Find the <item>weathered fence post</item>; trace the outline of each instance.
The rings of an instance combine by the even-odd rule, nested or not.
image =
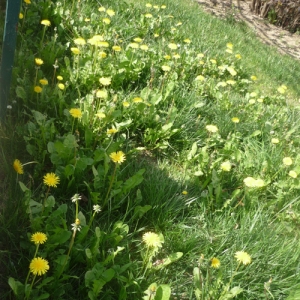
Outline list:
[[[17,32],[17,28],[19,16],[21,0],[7,0],[6,7],[6,12],[4,32],[3,40],[2,55],[0,70],[0,121],[2,121],[6,114],[8,100],[10,88],[11,81],[12,71],[14,60],[14,56],[16,44]]]

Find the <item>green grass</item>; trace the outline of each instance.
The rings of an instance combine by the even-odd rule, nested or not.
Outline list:
[[[38,255],[48,260],[50,268],[46,275],[37,277],[31,293],[32,300],[38,297],[65,299],[141,299],[151,283],[168,284],[173,292],[169,299],[230,299],[229,292],[233,287],[242,289],[235,299],[295,299],[299,281],[298,231],[300,222],[299,195],[300,181],[288,175],[291,170],[300,175],[299,136],[299,108],[296,100],[300,94],[296,76],[300,71],[300,63],[261,43],[245,25],[228,20],[220,20],[203,12],[196,2],[184,0],[163,2],[158,0],[155,4],[168,6],[158,12],[145,6],[148,1],[103,1],[103,6],[115,10],[110,26],[103,25],[95,4],[83,2],[72,7],[73,0],[61,6],[49,8],[46,2],[33,3],[28,7],[26,22],[20,31],[13,82],[13,105],[0,129],[0,199],[0,225],[2,232],[0,239],[0,289],[7,300],[15,297],[7,282],[10,277],[16,279],[15,286],[23,291],[26,278],[29,286],[36,278],[28,273],[28,267],[36,249],[29,237],[37,230],[48,235],[46,243],[39,246]],[[75,47],[74,39],[80,37],[87,39],[102,32],[111,45],[122,45],[120,53],[104,47],[107,57],[100,61],[95,55],[98,49],[82,45],[79,63],[68,48]],[[146,247],[142,237],[145,232],[163,233],[162,247]],[[44,174],[54,172],[61,179],[56,187],[47,187],[43,182]],[[249,265],[239,264],[235,258],[236,251],[247,251],[253,260]],[[127,45],[137,37],[142,37],[149,51],[133,50]],[[182,45],[176,50],[182,58],[176,60],[165,58],[166,54],[174,55],[167,46],[172,42]],[[110,153],[123,150],[127,159],[118,165],[112,162]],[[173,253],[183,253],[182,257],[166,267],[156,270]],[[41,94],[34,94],[33,87],[43,77],[49,82]],[[24,174],[16,175],[11,163],[18,157],[24,165]],[[263,180],[262,187],[247,187],[243,180],[249,177]],[[50,19],[52,24],[47,30],[41,47],[40,42],[44,28],[38,25],[43,18]],[[224,65],[232,66],[237,73],[236,77],[220,71]],[[112,84],[106,87],[99,85],[99,77],[112,77]],[[68,110],[77,107],[83,118],[73,119]],[[106,89],[108,97],[102,100],[94,96],[99,89]],[[56,74],[63,76],[64,90],[57,88]],[[276,90],[282,83],[288,87],[288,95],[281,94]],[[69,199],[76,193],[80,194],[79,208]],[[212,257],[220,259],[220,269],[211,268]],[[158,16],[155,22],[142,16],[148,11]],[[81,223],[81,231],[70,230],[78,217]],[[197,55],[205,52],[204,67],[199,65]],[[38,68],[33,64],[36,57],[43,58],[44,64]],[[208,132],[206,125],[214,125],[219,129],[217,133]],[[225,52],[228,42],[233,44],[234,55]],[[235,85],[218,86],[229,79],[236,79]],[[104,206],[99,214],[93,213],[95,203]],[[230,171],[222,171],[223,162],[230,162]],[[292,158],[292,165],[284,165],[283,157]],[[161,70],[163,64],[171,67],[167,74]],[[112,127],[119,131],[112,135],[106,134]],[[257,83],[250,80],[251,74],[258,77]],[[239,117],[239,123],[232,123],[232,117]],[[241,61],[234,58],[236,53],[241,53]],[[194,81],[198,75],[203,75],[204,80]],[[53,70],[55,59],[60,68]],[[279,144],[272,143],[272,138],[278,138]],[[96,117],[95,112],[102,112],[102,117]],[[79,18],[70,17],[70,10]],[[188,37],[192,44],[183,44]],[[160,36],[154,39],[153,34],[159,32]],[[217,59],[217,66],[209,60]]]

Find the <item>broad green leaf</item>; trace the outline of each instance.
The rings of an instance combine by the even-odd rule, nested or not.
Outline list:
[[[156,292],[154,300],[169,300],[171,295],[171,289],[169,285],[165,284],[161,284],[158,288]]]
[[[163,259],[163,263],[159,264],[158,266],[154,267],[154,269],[158,270],[178,260],[183,256],[183,253],[181,252],[175,252],[177,253],[173,253],[167,257],[168,258]]]
[[[13,291],[15,295],[20,297],[24,292],[24,285],[20,282],[15,280],[14,278],[10,277],[8,281],[9,286],[10,286]]]

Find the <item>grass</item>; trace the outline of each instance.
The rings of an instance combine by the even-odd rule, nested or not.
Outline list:
[[[0,223],[2,227],[0,261],[1,266],[0,287],[4,298],[113,299],[153,299],[152,294],[156,292],[155,299],[246,299],[296,299],[299,279],[299,253],[298,248],[300,168],[298,123],[299,109],[297,103],[300,93],[297,77],[300,69],[300,63],[261,43],[245,25],[228,20],[220,20],[203,12],[196,2],[184,0],[158,2],[147,8],[146,1],[103,1],[103,11],[98,11],[99,5],[66,1],[61,5],[38,1],[22,7],[26,14],[20,25],[12,92],[14,100],[0,131],[1,199]],[[34,270],[28,273],[28,266],[36,256],[46,259],[50,265],[43,276],[34,276]],[[109,46],[80,45],[76,38],[87,40],[102,33]],[[32,243],[31,237],[36,231],[47,234],[47,241],[39,246]],[[24,174],[17,174],[11,165],[16,157],[23,163]],[[251,262],[234,258],[239,250],[251,255]],[[44,175],[54,173],[59,179],[56,187],[45,179]],[[51,27],[40,26],[41,19],[50,19]],[[137,49],[131,44],[136,37],[142,38]],[[212,266],[212,258],[220,260],[219,268]],[[153,234],[149,245],[144,235],[148,232]],[[42,58],[42,66],[34,64],[35,58]],[[32,91],[37,84],[42,90],[41,94]],[[101,212],[93,211],[94,205],[101,205]],[[49,85],[42,85],[39,79],[47,79]],[[75,193],[82,200],[72,202]],[[257,81],[251,80],[252,74],[258,77]]]

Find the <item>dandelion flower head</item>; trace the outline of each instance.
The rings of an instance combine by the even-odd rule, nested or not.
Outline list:
[[[295,177],[296,179],[298,175],[297,174],[295,171],[291,170],[290,172],[289,170],[289,176],[295,179]]]
[[[235,257],[239,263],[241,263],[245,265],[247,265],[251,263],[251,257],[247,252],[241,251],[239,251],[235,253]]]
[[[51,24],[51,22],[50,21],[45,19],[46,20],[42,20],[41,23],[42,25],[46,26],[50,26]]]
[[[34,233],[31,237],[31,241],[35,243],[36,244],[42,244],[46,242],[47,241],[47,237],[46,234],[45,234],[41,232],[38,232]]]
[[[99,80],[99,81],[102,85],[107,86],[111,84],[111,78],[107,77],[101,77]]]
[[[39,66],[43,64],[44,63],[42,59],[38,58],[35,58],[35,62],[37,66]]]
[[[183,191],[182,192],[183,195],[187,195],[189,193],[185,190]]]
[[[46,79],[40,79],[39,82],[41,85],[48,85],[48,80]]]
[[[30,272],[36,275],[40,276],[44,274],[49,270],[49,266],[48,261],[40,257],[39,257],[32,259],[32,260],[29,267],[30,268]]]
[[[43,92],[42,91],[42,87],[38,86],[35,86],[34,88],[34,92],[39,93]]]
[[[239,119],[240,118],[234,117],[231,119],[233,123],[239,123]]]
[[[289,166],[293,164],[293,162],[291,158],[289,157],[284,157],[283,160],[283,164],[287,166]]]
[[[213,125],[208,125],[204,128],[206,128],[206,130],[212,133],[214,133],[218,132],[218,130],[217,126]]]
[[[78,108],[73,108],[69,110],[70,113],[72,117],[76,118],[80,118],[82,117],[82,113],[80,109]]]
[[[57,187],[57,183],[58,185],[60,180],[59,177],[54,173],[48,173],[44,176],[43,180],[45,185],[46,185],[50,187]]]
[[[161,248],[162,246],[162,242],[158,234],[157,234],[153,232],[148,232],[144,234],[142,238],[144,243],[145,243],[147,247]]]
[[[114,152],[110,154],[110,157],[114,163],[120,164],[123,163],[126,159],[125,154],[121,151],[117,151],[119,152]]]
[[[222,171],[228,172],[230,171],[232,166],[230,162],[228,161],[226,161],[222,163],[220,167]]]
[[[211,267],[214,268],[219,268],[220,266],[220,260],[218,258],[214,257],[213,259],[212,257],[211,263]]]
[[[16,172],[21,175],[22,174],[24,173],[22,164],[21,164],[20,160],[16,159],[15,159],[13,163],[13,167]]]

